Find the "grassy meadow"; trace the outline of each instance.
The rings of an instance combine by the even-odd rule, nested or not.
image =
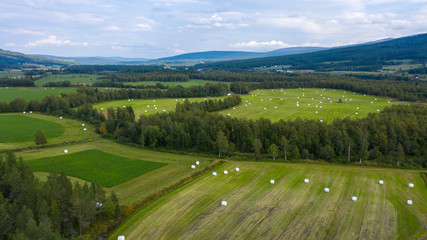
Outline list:
[[[100,75],[92,74],[63,74],[59,75],[50,75],[47,77],[42,78],[35,81],[36,86],[40,87],[49,82],[59,82],[68,81],[72,83],[91,84],[101,80],[97,79],[101,76]]]
[[[281,119],[288,120],[293,120],[298,117],[302,119],[313,119],[325,122],[331,122],[336,118],[364,118],[370,113],[378,112],[382,110],[386,107],[398,103],[394,102],[388,103],[387,99],[340,90],[326,89],[274,89],[272,90],[261,90],[253,91],[246,95],[241,95],[242,99],[242,103],[236,107],[220,111],[219,113],[233,117],[252,119],[267,118],[273,121],[277,121]],[[131,99],[106,102],[93,105],[99,110],[103,109],[105,111],[110,107],[114,108],[126,106],[132,106],[136,116],[143,114],[153,114],[173,111],[177,102],[184,102],[183,98],[178,99],[163,99],[143,100]],[[222,99],[225,97],[216,97],[214,98],[187,98],[191,101],[203,101],[206,99]],[[338,103],[341,98],[342,103]]]
[[[111,154],[96,149],[92,149],[73,153],[65,153],[62,155],[32,160],[27,162],[30,169],[36,172],[49,172],[53,169],[58,172],[63,172],[67,175],[85,180],[89,182],[95,182],[99,183],[104,187],[112,187],[125,182],[136,177],[166,165],[165,163],[153,162],[148,161],[131,159]]]
[[[364,118],[370,113],[378,112],[382,110],[386,107],[396,103],[393,102],[389,103],[387,99],[340,90],[326,89],[303,88],[301,89],[286,89],[260,90],[252,91],[247,95],[241,95],[242,99],[242,104],[232,109],[221,110],[220,113],[234,117],[253,119],[266,118],[272,121],[277,121],[281,119],[288,120],[293,120],[297,118],[306,119],[322,120],[322,122],[331,122],[335,119],[348,117],[353,118]],[[338,103],[341,98],[342,103]]]
[[[217,168],[218,176],[209,173],[161,198],[139,211],[115,230],[109,239],[117,239],[118,235],[123,235],[128,239],[425,239],[427,235],[426,229],[427,221],[427,188],[419,172],[405,170],[350,167],[310,164],[294,164],[239,162],[229,162]],[[415,188],[409,188],[407,183],[415,183]],[[412,200],[414,205],[407,205],[407,200]],[[227,201],[227,206],[221,206],[221,201]],[[356,202],[351,201],[352,196],[358,197]],[[377,184],[379,180],[384,180],[384,185]],[[229,175],[223,174],[223,170],[229,170]],[[330,189],[329,193],[324,192],[325,187]],[[304,183],[305,178],[309,178],[309,183]],[[275,184],[270,184],[271,179],[275,179]],[[239,172],[234,171],[236,167],[240,168]]]
[[[54,122],[41,119],[33,118],[24,115],[32,115],[28,113],[29,114],[11,115],[0,115],[0,136],[2,136],[0,139],[0,143],[5,143],[22,142],[34,140],[34,135],[37,130],[41,130],[47,138],[52,138],[57,137],[63,134],[65,130],[63,126],[59,124]]]
[[[72,93],[76,92],[76,88],[44,88],[39,87],[35,88],[35,87],[30,88],[24,87],[2,87],[0,90],[0,102],[4,102],[9,103],[18,98],[23,98],[28,102],[32,100],[42,100],[44,97],[54,95],[59,95],[62,93]]]
[[[25,115],[21,113],[11,113],[9,114],[0,114],[0,148],[1,150],[27,147],[35,145],[34,140],[34,135],[37,129],[43,130],[47,138],[48,144],[56,144],[66,142],[89,139],[95,136],[91,132],[93,127],[86,124],[82,127],[82,122],[74,120],[45,115],[34,113],[26,113]],[[82,130],[86,127],[86,131]]]
[[[27,164],[32,165],[32,161],[40,162],[47,167],[34,174],[44,180],[52,168],[46,163],[42,163],[46,160],[49,161],[49,158],[56,158],[61,159],[64,155],[64,149],[68,150],[70,155],[76,153],[83,152],[95,149],[99,150],[106,154],[112,155],[118,158],[123,158],[163,164],[164,166],[137,176],[127,181],[105,189],[109,191],[114,190],[120,199],[122,205],[134,203],[141,201],[152,194],[179,181],[180,180],[189,176],[196,171],[209,165],[212,159],[198,156],[193,156],[158,152],[147,149],[141,149],[119,144],[108,140],[98,138],[92,141],[59,146],[31,151],[17,152],[16,155],[23,158]],[[79,161],[79,165],[72,168],[89,168],[92,164],[90,159],[86,161]],[[75,181],[83,181],[83,179],[91,179],[93,171],[86,173],[82,176],[72,179]],[[125,168],[120,160],[111,165],[119,169]],[[191,169],[191,165],[197,161],[200,161],[200,165],[195,169]],[[95,160],[103,167],[103,158]],[[63,167],[59,166],[53,169],[58,172]],[[130,170],[134,172],[140,170]]]

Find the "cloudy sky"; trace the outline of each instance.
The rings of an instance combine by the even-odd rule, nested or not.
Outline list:
[[[63,56],[111,56],[157,58],[191,52],[215,50],[263,51],[296,46],[335,46],[366,42],[386,38],[393,38],[427,32],[427,0],[265,0],[41,0],[0,0],[0,48],[19,52],[35,54],[47,54]]]

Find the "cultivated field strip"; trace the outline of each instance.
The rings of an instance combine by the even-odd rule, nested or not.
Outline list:
[[[216,169],[219,175],[213,176],[209,173],[151,204],[131,218],[132,224],[117,229],[110,239],[115,239],[119,235],[124,235],[130,239],[395,239],[399,238],[422,239],[426,236],[425,229],[427,222],[427,189],[419,173],[415,171],[296,164],[256,163],[242,163],[234,162],[225,164]],[[415,188],[408,188],[408,182],[414,182]],[[413,205],[405,204],[408,199],[413,200]],[[223,200],[227,201],[227,206],[220,206]],[[351,201],[352,195],[358,198],[356,202]],[[384,181],[384,185],[377,184],[380,179]],[[228,170],[230,174],[224,175],[223,170]],[[270,184],[270,179],[274,179],[276,184]],[[330,189],[329,193],[324,192],[325,187]],[[309,179],[310,183],[304,183],[305,178]],[[236,172],[234,167],[239,167],[240,171]]]

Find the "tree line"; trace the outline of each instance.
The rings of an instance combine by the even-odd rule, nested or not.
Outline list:
[[[104,232],[121,218],[121,211],[118,198],[113,191],[108,197],[100,184],[86,184],[82,185],[77,182],[72,184],[67,175],[51,172],[45,182],[39,181],[21,158],[17,159],[13,152],[9,152],[0,156],[0,239],[18,239],[22,240],[29,239],[68,239],[83,236],[87,239],[94,239]]]
[[[353,120],[349,118],[343,119],[337,119],[328,124],[313,120],[308,120],[280,121],[273,123],[267,119],[250,120],[234,118],[206,111],[201,105],[185,102],[176,106],[176,111],[168,114],[142,115],[134,122],[133,111],[123,115],[123,111],[108,109],[108,115],[102,133],[123,142],[130,142],[144,147],[172,149],[215,153],[221,155],[253,154],[258,158],[272,156],[276,159],[281,151],[281,159],[290,160],[304,159],[321,160],[332,162],[353,162],[375,165],[381,165],[407,167],[427,167],[427,107],[421,104],[415,104],[408,106],[394,106],[387,108],[381,113],[369,114],[367,118]]]

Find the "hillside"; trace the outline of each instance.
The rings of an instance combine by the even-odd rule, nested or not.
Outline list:
[[[377,42],[370,44],[358,45],[354,46],[337,48],[310,53],[283,56],[221,62],[201,65],[196,65],[197,68],[230,69],[246,69],[263,66],[280,65],[292,65],[292,69],[311,69],[319,71],[341,70],[366,71],[371,71],[376,70],[382,65],[387,64],[387,61],[410,59],[420,62],[427,60],[427,34],[422,34],[386,41]]]
[[[77,64],[104,65],[123,65],[134,64],[135,62],[139,62],[139,63],[151,60],[152,59],[140,58],[135,58],[113,57],[97,57],[99,56],[91,57],[66,57],[47,55],[35,55],[37,56],[51,59],[56,60],[68,62]]]
[[[6,69],[20,69],[26,65],[27,64],[33,65],[31,64],[50,66],[57,65],[62,66],[66,66],[67,64],[61,61],[54,60],[45,58],[44,57],[34,56],[24,54],[17,52],[8,51],[0,49],[0,71]]]
[[[327,48],[315,47],[293,47],[291,48],[284,48],[271,51],[267,52],[257,52],[235,51],[212,51],[200,52],[188,53],[174,56],[170,57],[162,58],[157,59],[157,61],[170,60],[207,60],[218,59],[216,60],[225,59],[244,59],[253,58],[268,57],[286,55],[303,53],[314,52],[324,50]]]

